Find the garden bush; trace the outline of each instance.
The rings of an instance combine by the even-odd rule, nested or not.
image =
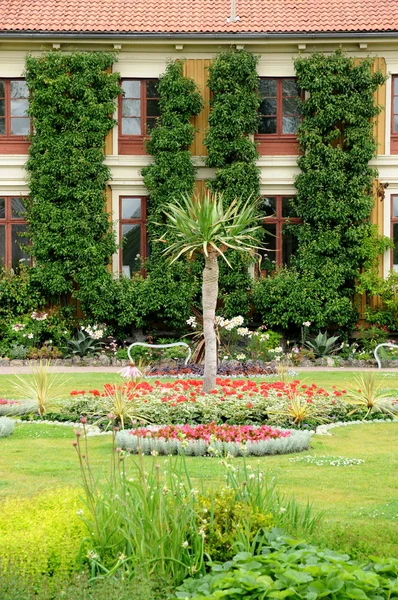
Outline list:
[[[351,560],[349,556],[328,550],[322,550],[294,539],[283,536],[276,530],[271,530],[267,537],[267,542],[259,553],[242,552],[223,565],[213,564],[210,573],[202,577],[185,581],[174,597],[186,600],[215,600],[221,598],[228,600],[274,598],[305,598],[309,600],[316,600],[320,598],[332,598],[336,600],[359,599],[386,600],[398,597],[398,559],[380,559],[374,558],[369,561],[359,562]]]
[[[77,513],[82,507],[79,498],[79,491],[65,488],[43,492],[31,498],[8,498],[2,501],[0,517],[0,559],[2,570],[17,569],[21,577],[25,576],[39,579],[43,576],[66,576],[79,568],[79,552],[85,533],[83,522]]]
[[[0,417],[0,438],[2,437],[6,437],[10,436],[13,432],[15,427],[15,422],[11,419],[7,417]]]

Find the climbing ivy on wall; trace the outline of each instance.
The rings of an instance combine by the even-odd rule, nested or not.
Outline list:
[[[255,294],[256,306],[267,323],[287,327],[309,320],[319,327],[333,325],[350,328],[356,321],[358,314],[353,299],[357,279],[361,270],[373,268],[377,254],[386,247],[386,242],[377,236],[376,229],[369,221],[373,205],[372,182],[378,173],[368,165],[378,149],[373,134],[373,121],[380,111],[374,100],[374,92],[385,80],[381,72],[373,72],[371,57],[357,62],[339,50],[330,55],[315,54],[308,58],[299,58],[294,62],[300,88],[309,94],[301,109],[303,119],[297,135],[301,150],[298,162],[301,172],[296,178],[297,194],[294,203],[297,216],[302,219],[302,225],[291,229],[298,238],[298,249],[293,268],[280,271],[274,278],[259,282]]]
[[[235,197],[256,199],[260,193],[260,175],[256,163],[258,153],[255,145],[250,136],[258,130],[258,115],[259,103],[257,66],[258,57],[244,50],[234,51],[230,50],[219,54],[214,60],[209,68],[208,86],[212,93],[209,128],[204,141],[208,151],[207,166],[216,169],[216,178],[207,182],[211,190],[223,193],[225,203],[229,205]],[[248,289],[253,285],[248,270],[250,259],[231,252],[230,260],[233,264],[233,270],[220,264],[220,289],[224,302],[224,311],[226,315],[247,314],[249,310],[249,302]]]
[[[54,300],[65,298],[69,293],[80,300],[85,314],[95,316],[105,314],[114,293],[113,281],[107,267],[116,246],[106,207],[105,191],[111,173],[104,163],[104,149],[105,137],[115,124],[113,116],[115,100],[120,92],[118,73],[109,72],[115,58],[114,54],[102,52],[83,52],[63,53],[56,51],[42,54],[38,57],[28,56],[26,62],[26,80],[31,93],[29,112],[34,130],[27,163],[30,191],[26,217],[32,244],[31,251],[35,264],[32,276],[40,285],[48,297]]]
[[[180,199],[182,194],[193,194],[196,172],[189,149],[194,139],[195,129],[190,121],[192,116],[199,114],[204,104],[194,79],[183,76],[183,61],[177,60],[168,64],[165,72],[159,79],[158,87],[160,111],[160,118],[157,125],[152,131],[146,146],[148,151],[153,157],[153,164],[142,169],[143,179],[149,194],[147,206],[148,218],[148,235],[150,243],[151,255],[146,263],[147,275],[146,288],[151,287],[151,302],[153,309],[153,316],[174,328],[184,327],[192,302],[199,289],[199,284],[195,274],[195,264],[189,264],[183,259],[175,263],[170,267],[162,255],[163,245],[157,241],[162,237],[166,226],[163,208],[174,199]]]

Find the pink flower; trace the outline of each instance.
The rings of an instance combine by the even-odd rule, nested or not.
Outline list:
[[[134,365],[129,365],[129,366],[122,369],[119,373],[121,377],[130,378],[135,378],[142,377],[143,375],[141,371],[133,364]]]

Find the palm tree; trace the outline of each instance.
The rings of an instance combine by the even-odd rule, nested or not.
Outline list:
[[[182,200],[171,203],[163,210],[168,219],[166,234],[160,241],[170,244],[163,253],[171,255],[171,264],[184,254],[191,258],[196,253],[203,253],[205,260],[202,284],[203,327],[205,346],[205,361],[203,391],[207,393],[215,387],[217,370],[217,343],[215,325],[215,316],[218,293],[218,280],[219,276],[218,257],[221,256],[231,268],[231,266],[225,253],[228,248],[242,252],[250,252],[255,249],[259,248],[256,233],[263,228],[259,223],[261,217],[258,213],[259,200],[250,198],[245,201],[235,199],[228,208],[224,208],[222,194],[207,192],[202,195],[183,195]],[[168,243],[168,235],[172,241]]]

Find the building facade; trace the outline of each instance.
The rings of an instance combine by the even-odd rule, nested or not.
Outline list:
[[[145,137],[149,135],[159,113],[156,83],[170,59],[185,58],[184,73],[195,79],[205,101],[204,110],[195,118],[196,136],[191,150],[197,170],[197,188],[215,174],[205,166],[206,148],[203,143],[209,112],[209,91],[206,85],[209,64],[218,51],[231,47],[242,48],[259,56],[258,69],[261,96],[260,123],[255,139],[258,145],[261,183],[266,219],[264,225],[275,237],[270,238],[268,256],[263,265],[264,272],[276,265],[287,264],[294,249],[294,240],[283,232],[286,219],[296,222],[287,202],[295,194],[294,177],[298,172],[297,161],[298,149],[295,133],[300,120],[297,100],[301,94],[295,79],[294,58],[317,52],[329,53],[340,47],[350,56],[358,58],[372,56],[376,67],[388,75],[386,84],[379,88],[376,99],[383,109],[375,125],[378,153],[374,163],[379,172],[379,180],[375,184],[375,206],[371,217],[381,233],[394,239],[394,249],[380,259],[380,272],[386,275],[390,269],[398,270],[398,9],[387,0],[373,2],[362,0],[353,7],[350,0],[321,2],[275,0],[269,8],[267,1],[239,0],[236,4],[227,0],[185,2],[181,0],[163,3],[145,0],[107,3],[91,0],[82,7],[72,0],[29,2],[25,0],[0,0],[0,261],[13,267],[22,259],[28,260],[17,244],[18,235],[25,227],[22,216],[23,198],[29,194],[25,166],[29,144],[25,136],[30,133],[31,124],[26,114],[30,95],[24,80],[25,54],[39,55],[43,50],[117,50],[118,56],[113,68],[120,73],[122,91],[115,112],[116,125],[106,141],[106,161],[113,175],[108,188],[107,207],[114,221],[117,241],[125,240],[123,247],[113,256],[112,269],[130,278],[139,267],[138,255],[144,258],[147,252],[146,233],[147,194],[140,170],[152,160],[145,150]]]

